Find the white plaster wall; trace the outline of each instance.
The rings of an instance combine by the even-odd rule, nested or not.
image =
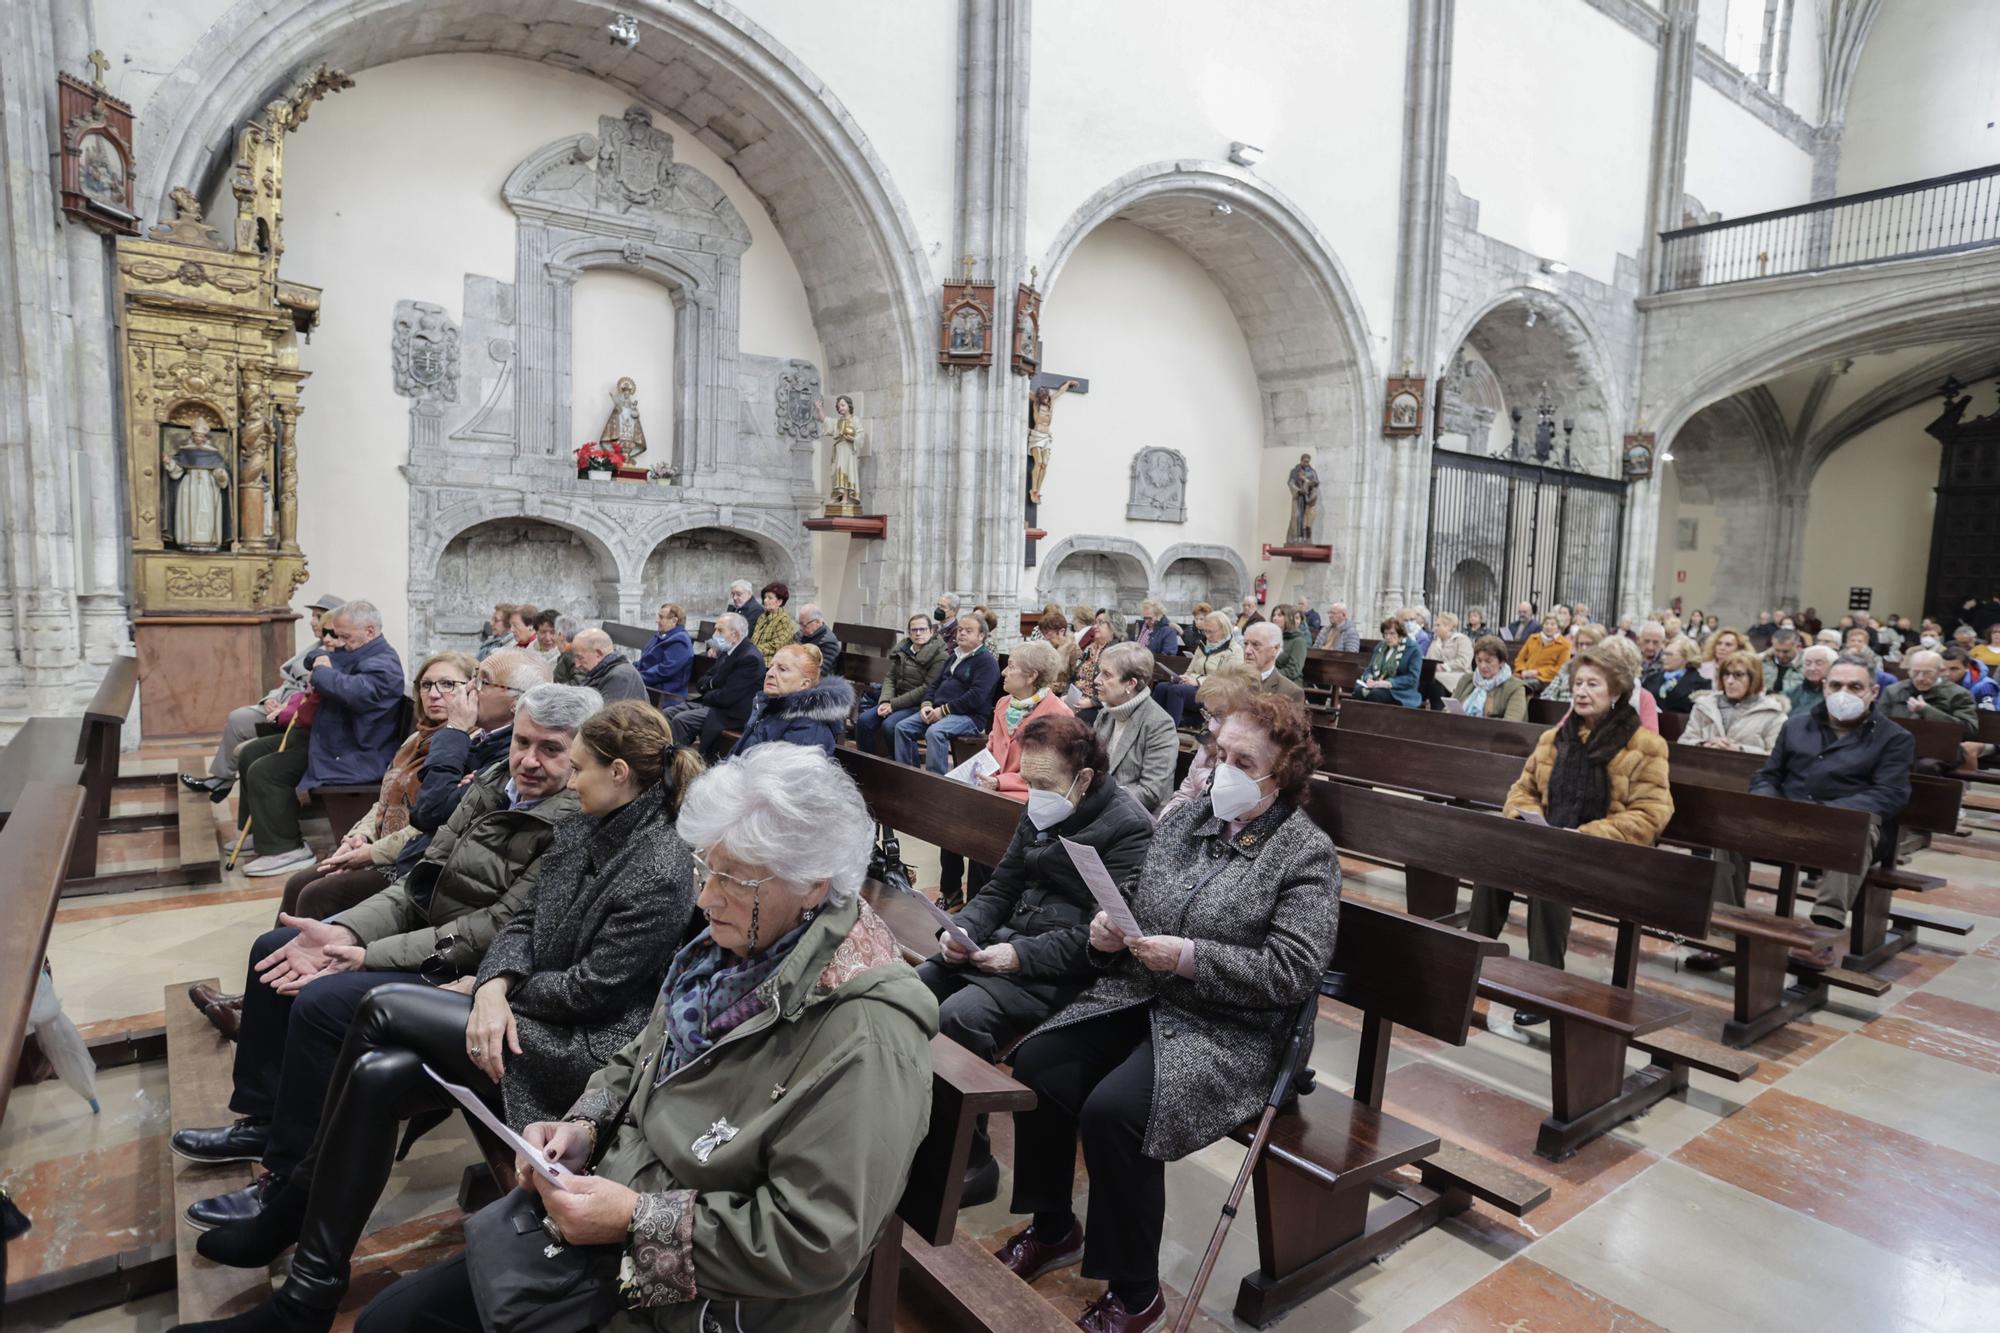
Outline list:
[[[1849,587],[1872,586],[1876,614],[1920,615],[1928,564],[1940,446],[1922,427],[1937,415],[1936,405],[1928,401],[1874,427],[1843,446],[1820,469],[1811,487],[1806,528],[1802,598],[1825,614],[1846,608]]]
[[[1602,282],[1614,281],[1616,255],[1642,253],[1656,48],[1597,11],[1573,0],[1478,0],[1457,5],[1450,124],[1449,168],[1466,194],[1480,202],[1480,231],[1542,257],[1557,259]],[[1393,136],[1393,123],[1378,112],[1364,121]]]
[[[598,115],[620,115],[630,98],[585,76],[497,56],[439,56],[375,67],[356,75],[356,87],[316,106],[308,124],[287,143],[285,275],[325,287],[323,322],[300,359],[313,376],[305,388],[300,444],[300,539],[313,571],[302,600],[329,590],[380,604],[392,639],[413,659],[424,646],[405,644],[408,532],[407,490],[396,467],[408,458],[408,400],[395,395],[389,361],[390,321],[398,298],[431,300],[461,318],[463,275],[472,272],[513,280],[515,221],[498,196],[505,177],[523,157],[561,136],[595,131]],[[676,157],[716,180],[743,216],[754,238],[742,264],[741,346],[746,352],[824,362],[797,273],[763,208],[726,165],[680,126],[657,117],[675,136]],[[652,357],[669,333],[636,331],[626,341]],[[600,399],[590,404],[589,439],[603,419]],[[665,406],[641,381],[642,405]],[[450,115],[423,115],[428,107],[450,107]],[[515,590],[495,588],[489,601]]]
[[[1709,209],[1733,218],[1808,202],[1811,196],[1812,157],[1708,84],[1696,80],[1690,106],[1689,145],[1685,189]]]
[[[2000,5],[1984,0],[1888,0],[1873,25],[1852,84],[1840,159],[1839,190],[1847,194],[2000,162],[2000,30]]]
[[[843,105],[875,150],[911,214],[935,273],[951,267],[939,258],[952,233],[957,111],[958,5],[951,0],[885,3],[880,0],[736,0],[736,7],[800,59]]]
[[[575,285],[572,313],[572,415],[568,440],[570,447],[599,438],[613,407],[611,395],[620,376],[633,378],[648,450],[639,463],[646,466],[672,457],[673,432],[675,309],[668,289],[642,276],[611,270],[587,271]]]
[[[1301,207],[1327,239],[1353,282],[1380,354],[1392,315],[1407,5],[1386,0],[1274,0],[1222,8],[1197,0],[1093,0],[1087,4],[1037,6],[1032,41],[1027,253],[1044,256],[1056,233],[1082,203],[1120,175],[1152,162],[1180,159],[1225,160],[1231,141],[1252,142],[1268,151],[1257,172]],[[1082,349],[1051,331],[1045,365],[1077,365]]]
[[[191,46],[235,0],[90,0],[95,39],[110,63],[105,75],[108,91],[131,105],[138,117],[144,119],[147,101]],[[140,163],[142,172],[154,164]]]
[[[1785,68],[1782,96],[1785,103],[1812,124],[1819,125],[1825,120],[1820,99],[1822,60],[1820,49],[1821,33],[1826,23],[1825,14],[1827,0],[1795,0],[1795,13],[1791,35],[1789,61]]]
[[[1257,572],[1259,541],[1282,539],[1282,531],[1259,538],[1255,526],[1267,462],[1287,469],[1294,460],[1266,459],[1259,391],[1247,346],[1222,295],[1201,267],[1176,246],[1133,224],[1111,221],[1084,239],[1045,306],[1045,339],[1060,351],[1061,365],[1091,379],[1089,395],[1067,395],[1057,404],[1054,427],[1055,451],[1039,514],[1047,553],[1060,539],[1077,534],[1120,536],[1139,543],[1155,562],[1166,547],[1186,541],[1233,546]],[[1149,445],[1177,449],[1188,459],[1188,521],[1181,525],[1125,519],[1132,457]],[[1040,568],[1026,575],[1028,587],[1039,581]]]

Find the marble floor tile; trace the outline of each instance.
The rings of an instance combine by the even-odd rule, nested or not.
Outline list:
[[[85,1102],[58,1079],[13,1089],[4,1121],[0,1123],[0,1180],[45,1161],[105,1149],[136,1139],[159,1136],[169,1129],[168,1081],[165,1062],[122,1065],[97,1073],[97,1093],[102,1111],[94,1116]]]
[[[164,1134],[155,1134],[81,1152],[44,1158],[5,1172],[5,1188],[34,1224],[26,1234],[8,1245],[9,1284],[148,1249],[172,1237],[172,1191],[167,1175]]]
[[[1948,998],[1928,990],[1916,993],[1890,1013],[1867,1027],[1868,1038],[1898,1045],[2000,1076],[2000,1011]]]
[[[105,902],[85,903],[59,909],[56,918],[57,925],[70,925],[85,921],[118,920],[161,912],[257,901],[269,902],[273,920],[282,894],[282,886],[275,886],[271,880],[252,881],[253,887],[233,889],[216,886],[194,889],[179,889],[138,899],[136,895],[118,895]]]
[[[1649,1333],[1662,1327],[1524,1257],[1518,1257],[1414,1325],[1411,1333],[1498,1333],[1503,1330],[1539,1333]]]
[[[1774,1088],[1742,1112],[1680,1149],[1673,1160],[1858,1236],[1912,1260],[1943,1265],[1982,1283],[2000,1284],[2000,1166]]]
[[[1988,1326],[2000,1288],[1946,1265],[1908,1259],[1833,1226],[1669,1160],[1596,1205],[1582,1222],[1563,1228],[1533,1248],[1531,1258],[1601,1297],[1664,1327],[1691,1330],[1932,1330],[1957,1333]]]
[[[1847,1038],[1818,1058],[1774,1085],[1785,1091],[1994,1163],[2000,1163],[2000,1120],[1993,1112],[2000,1104],[2000,1076],[1897,1045],[1870,1040],[1865,1034]]]
[[[2000,1012],[2000,961],[1976,955],[1964,958],[1925,985],[1922,993],[1946,998]]]

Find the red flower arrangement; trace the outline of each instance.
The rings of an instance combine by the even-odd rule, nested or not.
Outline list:
[[[626,460],[620,445],[615,442],[607,447],[596,441],[588,441],[578,447],[575,456],[579,476],[593,471],[614,472],[625,465]]]

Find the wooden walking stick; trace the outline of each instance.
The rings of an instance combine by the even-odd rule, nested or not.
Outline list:
[[[255,816],[246,816],[238,838],[231,851],[225,866],[225,870],[234,870],[240,851],[246,842]],[[282,753],[296,724],[296,710],[293,717],[287,724],[276,752]]]
[[[1276,1079],[1243,1162],[1226,1201],[1208,1247],[1173,1326],[1173,1333],[1187,1333],[1255,1168],[1265,1149],[1276,1114],[1292,1097],[1295,1084],[1302,1093],[1311,1091],[1310,1072],[1302,1067],[1309,1051],[1321,993],[1338,996],[1344,974],[1329,973],[1299,1008]]]

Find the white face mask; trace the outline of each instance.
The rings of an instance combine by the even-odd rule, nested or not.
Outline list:
[[[1060,794],[1040,789],[1030,788],[1027,798],[1027,816],[1038,830],[1045,831],[1063,822],[1074,813],[1075,807],[1067,794]],[[1070,790],[1074,791],[1077,781],[1073,779]]]
[[[1215,769],[1210,788],[1211,803],[1215,814],[1224,821],[1233,821],[1245,815],[1264,798],[1259,785],[1269,774],[1255,778],[1234,766],[1225,764]]]
[[[1849,692],[1828,692],[1825,696],[1825,702],[1829,715],[1836,721],[1847,723],[1859,720],[1867,710],[1867,703],[1862,697]]]
[[[1414,619],[1404,621],[1406,637],[1413,639],[1419,635],[1421,628],[1420,622]]]
[[[710,644],[719,654],[726,654],[734,646],[724,636],[718,633],[711,637]]]

